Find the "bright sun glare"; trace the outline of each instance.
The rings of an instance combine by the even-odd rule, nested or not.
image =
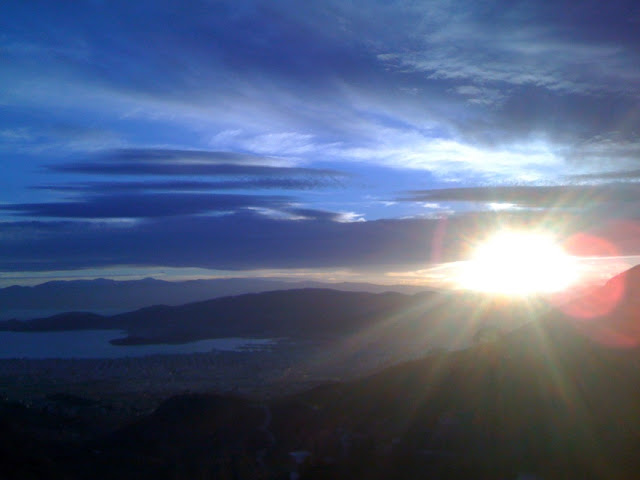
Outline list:
[[[504,231],[493,236],[477,246],[471,259],[465,263],[458,280],[459,285],[464,288],[481,291],[510,295],[524,295],[559,291],[571,285],[577,278],[577,267],[572,257],[567,254],[551,235],[538,232],[514,231]]]

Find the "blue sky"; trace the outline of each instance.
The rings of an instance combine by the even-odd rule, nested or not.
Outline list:
[[[461,259],[475,237],[504,225],[543,226],[563,239],[580,232],[605,237],[619,255],[640,255],[637,225],[640,202],[640,7],[637,2],[455,1],[296,1],[260,2],[239,0],[175,2],[14,2],[0,7],[0,283],[9,284],[20,278],[57,278],[87,272],[87,276],[155,275],[260,274],[378,279]]]

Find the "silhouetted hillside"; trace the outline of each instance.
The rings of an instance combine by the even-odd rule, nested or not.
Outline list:
[[[517,472],[536,472],[544,479],[588,478],[635,479],[640,468],[637,452],[640,447],[640,351],[636,348],[617,348],[589,330],[587,336],[581,321],[556,310],[493,342],[485,342],[467,350],[438,355],[394,367],[374,376],[348,384],[333,385],[300,395],[296,400],[324,413],[330,420],[322,421],[324,425],[336,422],[359,438],[372,440],[376,446],[387,445],[392,453],[386,461],[367,472],[368,478],[414,478],[431,474],[445,478],[516,478]],[[636,269],[613,280],[606,288],[624,281],[625,291],[616,308],[604,316],[588,320],[601,326],[595,331],[619,332],[622,324],[629,333],[631,318],[636,329],[640,318],[636,293],[640,285]],[[354,462],[351,458],[332,466],[319,462],[307,478],[345,478],[367,465],[365,456]],[[314,425],[316,420],[308,420],[307,425]]]
[[[392,292],[377,294],[320,289],[301,289],[250,294],[220,298],[179,306],[155,306],[109,317],[92,314],[71,313],[23,322],[0,322],[0,329],[19,331],[56,331],[79,329],[109,329],[126,330],[127,338],[112,341],[118,344],[177,343],[216,337],[252,337],[325,338],[365,332],[367,337],[361,341],[388,342],[423,337],[425,346],[441,346],[462,345],[470,339],[478,327],[488,321],[505,328],[513,328],[527,321],[530,315],[536,314],[546,308],[542,303],[535,304],[530,301],[495,299],[480,295],[451,292],[428,292],[410,296]]]
[[[640,346],[640,323],[638,317],[640,310],[640,266],[637,266],[610,279],[603,287],[592,290],[586,295],[561,306],[561,312],[571,319],[571,323],[585,335],[600,343],[614,347],[629,348]]]
[[[36,319],[28,321],[10,320],[0,322],[0,330],[21,331],[27,332],[32,331],[57,331],[109,329],[114,328],[113,324],[108,317],[87,312],[68,312],[44,318]]]

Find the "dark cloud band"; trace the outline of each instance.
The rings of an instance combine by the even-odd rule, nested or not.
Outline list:
[[[198,192],[228,190],[267,190],[271,189],[294,190],[307,190],[326,187],[340,187],[342,183],[333,177],[323,177],[318,175],[306,178],[253,178],[237,180],[213,181],[183,181],[179,180],[163,181],[145,181],[133,182],[129,181],[113,182],[89,182],[57,185],[53,184],[32,187],[33,189],[67,193],[108,193],[131,192],[160,192],[164,191],[183,192]]]
[[[24,216],[47,218],[68,218],[91,219],[122,218],[149,218],[236,211],[245,208],[285,208],[291,200],[286,197],[272,196],[178,193],[146,193],[144,194],[118,194],[95,196],[80,200],[63,202],[36,203],[1,205],[0,209],[7,211],[17,212]]]

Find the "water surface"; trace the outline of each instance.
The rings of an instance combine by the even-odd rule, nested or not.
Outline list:
[[[268,346],[275,341],[271,339],[241,338],[233,337],[202,340],[181,344],[135,345],[120,346],[109,344],[110,340],[123,337],[127,333],[114,330],[84,330],[80,331],[48,332],[16,332],[0,331],[0,358],[28,358],[32,359],[55,358],[108,358],[137,357],[158,354],[184,354],[209,352],[213,350],[228,351],[237,351]]]

